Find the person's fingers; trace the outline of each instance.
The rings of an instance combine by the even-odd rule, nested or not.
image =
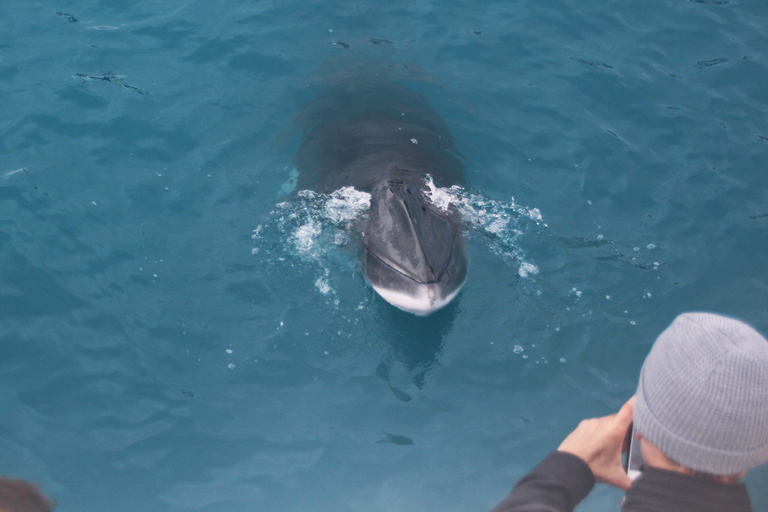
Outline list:
[[[597,481],[604,482],[622,489],[628,489],[632,481],[626,474],[623,467],[621,457],[622,445],[632,420],[634,399],[630,399],[619,412],[608,416],[583,420],[573,432],[567,436],[558,449],[578,456],[588,464]]]
[[[608,483],[612,485],[621,489],[626,490],[630,487],[633,481],[628,476],[623,470],[617,473]]]
[[[632,419],[635,400],[634,396],[626,402],[615,416],[616,420],[620,425],[626,423],[628,426]]]
[[[633,397],[628,400],[617,413],[616,413],[598,418],[593,418],[593,420],[602,420],[607,421],[611,420],[615,421],[619,423],[631,423],[633,415],[633,411],[635,399],[634,395]]]

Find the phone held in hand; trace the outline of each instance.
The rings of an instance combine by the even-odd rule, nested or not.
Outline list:
[[[644,462],[642,455],[640,439],[638,439],[634,428],[634,424],[630,425],[629,442],[629,447],[627,453],[627,457],[626,470],[629,477],[633,480],[638,477],[641,473]]]

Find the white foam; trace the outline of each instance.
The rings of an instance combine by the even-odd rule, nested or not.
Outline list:
[[[331,193],[323,209],[322,215],[335,224],[351,221],[358,217],[370,208],[371,195],[365,192],[359,191],[351,187],[344,187]]]
[[[315,198],[317,195],[317,193],[311,190],[303,190],[296,194],[300,197],[307,198],[311,200]]]
[[[537,208],[533,208],[529,210],[529,216],[532,220],[537,221],[541,221],[543,218],[541,213],[539,209]]]
[[[522,262],[520,267],[518,271],[519,276],[523,278],[527,277],[530,275],[535,275],[539,273],[538,267],[530,263]]]
[[[330,285],[325,277],[320,277],[316,279],[315,284],[316,288],[324,295],[328,295],[333,291]]]
[[[321,233],[321,225],[313,219],[310,219],[307,223],[297,228],[293,234],[293,238],[296,249],[302,252],[308,252],[314,247],[315,237]]]
[[[504,231],[507,227],[509,223],[509,218],[497,218],[492,221],[490,225],[486,228],[489,233],[498,234]]]
[[[435,185],[433,178],[429,175],[427,175],[424,182],[428,189],[424,193],[425,198],[441,211],[448,211],[449,205],[461,202],[461,197],[459,194],[460,188],[456,186],[448,188],[440,188]]]

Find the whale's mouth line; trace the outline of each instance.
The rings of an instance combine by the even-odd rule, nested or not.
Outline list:
[[[418,284],[423,285],[427,285],[436,284],[440,282],[440,278],[442,277],[442,272],[435,280],[429,281],[420,280],[415,278],[404,270],[395,264],[385,259],[369,248],[370,247],[365,246],[366,252],[387,267],[391,269],[395,272],[412,281]]]

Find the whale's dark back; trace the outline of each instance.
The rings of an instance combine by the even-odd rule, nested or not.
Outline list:
[[[453,145],[453,141],[445,123],[420,93],[403,85],[387,83],[383,84],[359,84],[353,87],[337,87],[322,95],[310,104],[300,116],[300,125],[304,130],[304,140],[296,156],[295,164],[300,173],[299,186],[323,192],[329,192],[345,186],[352,186],[359,190],[369,191],[372,184],[383,179],[431,175],[441,187],[462,183],[463,164]]]

